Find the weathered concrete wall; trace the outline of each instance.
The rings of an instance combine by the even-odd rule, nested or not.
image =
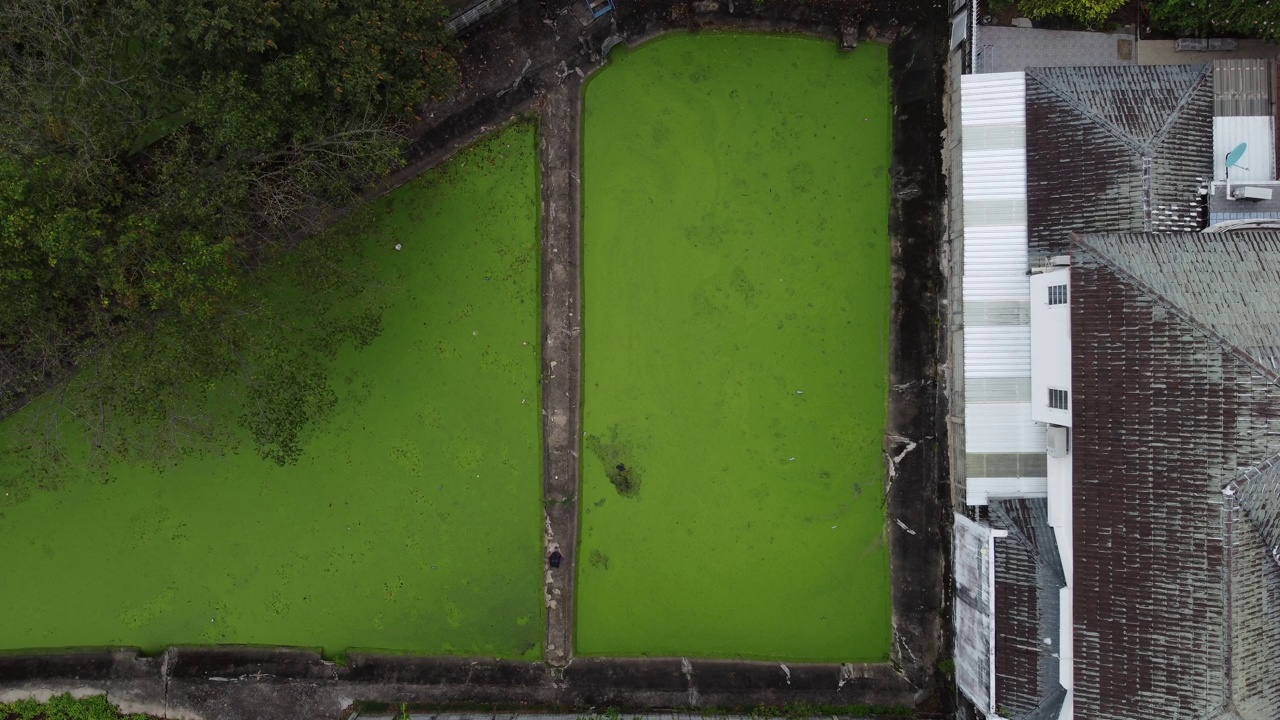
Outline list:
[[[325,661],[314,651],[262,648],[225,647],[217,648],[171,648],[159,657],[143,657],[130,650],[0,657],[0,698],[45,697],[56,693],[103,694],[129,712],[148,712],[159,717],[198,720],[252,718],[262,720],[339,718],[358,702],[399,703],[439,706],[516,706],[575,709],[618,707],[639,710],[690,707],[734,708],[804,704],[829,706],[870,705],[897,707],[912,705],[914,689],[888,665],[809,665],[729,661],[670,659],[578,659],[564,669],[538,663],[486,659],[420,658],[352,653],[346,666]]]

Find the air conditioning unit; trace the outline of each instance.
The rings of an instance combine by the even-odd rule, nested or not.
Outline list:
[[[1064,458],[1068,453],[1069,449],[1068,445],[1069,441],[1069,429],[1063,426],[1051,425],[1047,428],[1046,439],[1046,449],[1049,456],[1056,458]]]
[[[1273,191],[1269,188],[1246,186],[1248,187],[1238,187],[1233,189],[1233,198],[1237,200],[1248,200],[1256,202],[1271,200],[1273,196]]]
[[[1050,257],[1049,263],[1051,266],[1058,267],[1069,267],[1071,264],[1071,259],[1070,255],[1059,255]]]

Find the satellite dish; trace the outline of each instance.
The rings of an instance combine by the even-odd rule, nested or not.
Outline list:
[[[1228,169],[1237,165],[1242,158],[1247,148],[1247,143],[1242,142],[1229,152],[1226,156],[1226,166]]]

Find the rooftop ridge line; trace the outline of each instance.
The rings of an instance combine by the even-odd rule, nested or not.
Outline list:
[[[1227,352],[1267,379],[1274,385],[1280,385],[1280,373],[1263,365],[1257,358],[1196,317],[1189,311],[1179,305],[1123,267],[1098,246],[1089,241],[1089,237],[1107,235],[1098,233],[1084,234],[1072,232],[1068,241],[1089,253],[1101,263],[1133,286],[1154,299],[1164,308],[1223,348]],[[1119,233],[1112,236],[1127,236],[1135,233]],[[1150,235],[1153,233],[1137,233]]]

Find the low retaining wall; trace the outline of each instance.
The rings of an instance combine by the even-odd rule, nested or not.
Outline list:
[[[160,656],[146,657],[133,650],[0,656],[0,699],[9,700],[67,692],[78,694],[104,693],[127,712],[147,712],[160,717],[200,720],[216,718],[339,718],[362,702],[464,707],[524,707],[587,713],[593,708],[619,707],[640,710],[684,708],[740,709],[761,706],[815,706],[911,713],[916,691],[903,675],[887,664],[865,665],[796,664],[688,659],[576,659],[563,670],[541,663],[489,659],[429,658],[353,653],[346,664],[333,663],[310,650],[231,647],[171,648]]]

